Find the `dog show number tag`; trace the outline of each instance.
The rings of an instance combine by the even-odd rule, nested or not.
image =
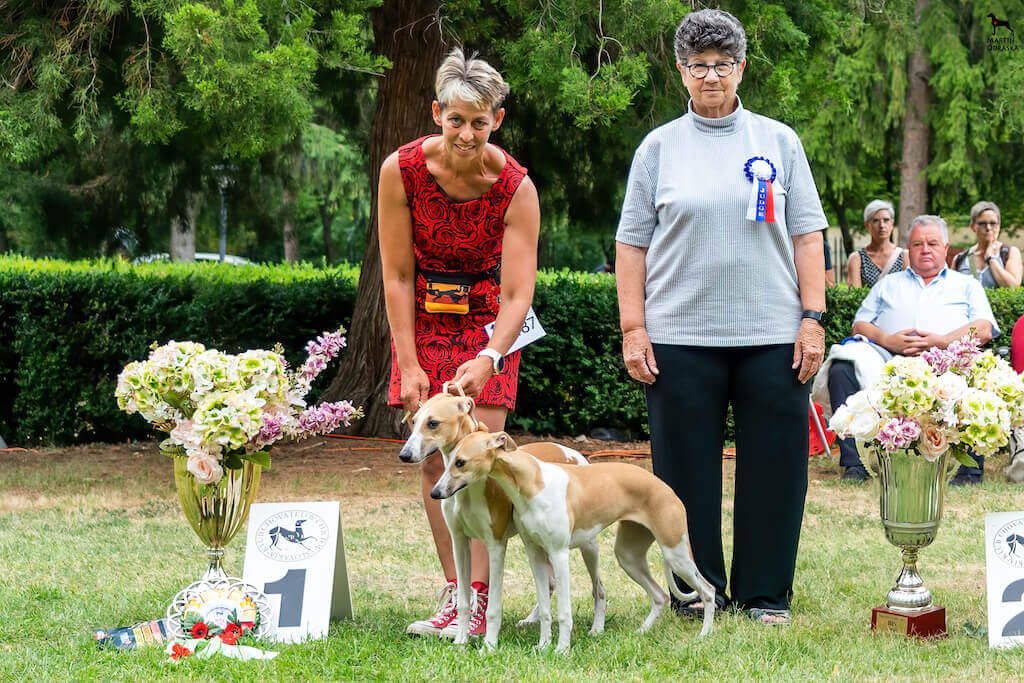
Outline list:
[[[260,589],[270,599],[277,622],[273,638],[282,642],[295,642],[326,637],[331,618],[352,618],[353,613],[347,571],[339,502],[280,503],[252,504],[249,516],[243,580]]]
[[[518,337],[509,349],[506,355],[512,353],[545,336],[546,333],[541,325],[539,320],[531,305],[528,311],[521,331]],[[485,324],[484,328],[489,338],[493,336],[495,322]]]

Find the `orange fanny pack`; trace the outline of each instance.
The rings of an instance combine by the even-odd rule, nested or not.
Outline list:
[[[424,308],[429,313],[443,313],[463,315],[469,313],[469,296],[472,285],[479,281],[497,278],[495,269],[477,273],[449,272],[420,270],[426,280]]]

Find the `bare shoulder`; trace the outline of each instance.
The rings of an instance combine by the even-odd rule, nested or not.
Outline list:
[[[524,176],[516,190],[511,201],[510,208],[518,203],[521,205],[532,205],[538,203],[538,195],[536,187],[529,175]]]
[[[389,155],[384,161],[381,166],[380,180],[381,184],[395,182],[401,183],[401,173],[399,161],[399,152],[396,150]]]

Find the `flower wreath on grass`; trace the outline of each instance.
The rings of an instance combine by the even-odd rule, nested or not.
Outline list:
[[[208,659],[217,654],[242,661],[257,659],[271,659],[277,656],[277,652],[265,651],[244,643],[250,640],[249,633],[259,627],[260,612],[253,605],[251,609],[243,607],[242,618],[237,609],[232,611],[223,625],[219,625],[214,619],[204,620],[197,608],[186,611],[182,626],[192,638],[170,641],[164,650],[174,662],[187,657],[195,655],[197,659]]]

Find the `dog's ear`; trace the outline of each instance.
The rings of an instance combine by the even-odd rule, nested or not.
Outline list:
[[[490,447],[507,452],[515,451],[518,447],[508,434],[504,432],[498,432],[490,442]]]
[[[474,403],[473,399],[468,397],[464,397],[459,399],[456,404],[457,409],[459,413],[464,414],[468,414],[472,411],[474,407]]]

